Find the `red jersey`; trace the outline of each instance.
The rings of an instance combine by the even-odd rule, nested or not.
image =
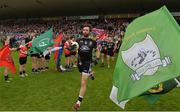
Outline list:
[[[28,57],[26,56],[28,55],[23,52],[27,52],[27,48],[24,46],[20,45],[19,49],[20,47],[19,58],[21,58]]]
[[[70,54],[70,50],[67,49],[70,47],[70,44],[67,40],[64,44],[64,51],[65,55],[69,55]]]
[[[28,45],[28,47],[32,47],[32,42],[29,42]]]

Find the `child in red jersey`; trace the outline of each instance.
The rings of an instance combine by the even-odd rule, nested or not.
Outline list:
[[[27,50],[28,50],[26,46],[24,45],[20,45],[18,51],[19,49],[19,61],[20,65],[19,70],[20,77],[28,76],[28,75],[25,70],[25,66],[27,61]]]
[[[70,59],[71,53],[70,49],[71,45],[71,41],[70,38],[67,38],[67,40],[64,44],[64,47],[65,59],[66,66],[65,67],[66,69],[70,69]]]

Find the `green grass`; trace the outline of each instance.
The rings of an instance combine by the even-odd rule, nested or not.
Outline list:
[[[75,69],[71,72],[61,73],[54,70],[54,64],[52,59],[50,65],[50,70],[46,72],[43,72],[37,75],[30,75],[31,67],[31,60],[32,59],[28,58],[27,69],[29,76],[23,79],[18,77],[18,69],[16,75],[10,75],[13,80],[9,83],[5,83],[3,79],[3,68],[0,68],[0,110],[12,111],[13,110],[38,110],[36,111],[45,110],[55,111],[64,110],[72,110],[72,106],[76,101],[79,93],[80,83],[80,77],[79,73],[77,69]],[[102,110],[106,111],[111,110],[122,110],[117,106],[109,99],[109,95],[111,90],[112,85],[113,69],[114,71],[115,62],[113,62],[110,69],[105,68],[101,68],[100,65],[95,66],[94,69],[96,72],[96,77],[94,81],[90,80],[88,82],[88,86],[86,95],[81,106],[81,110]],[[180,89],[177,88],[167,94],[163,95],[157,103],[157,104],[153,106],[149,106],[147,102],[145,101],[143,97],[138,97],[131,100],[127,105],[125,110],[180,110]],[[13,56],[17,69],[19,65],[18,62],[18,54],[13,52]]]

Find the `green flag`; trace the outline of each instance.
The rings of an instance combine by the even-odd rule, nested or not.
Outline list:
[[[177,49],[180,49],[180,30],[178,25],[166,7],[164,6],[158,10],[136,19],[128,26],[118,57],[114,73],[113,82],[113,88],[115,88],[117,92],[116,94],[117,101],[124,101],[140,95],[154,86],[158,84],[179,76],[180,76],[180,70],[178,69],[180,64],[180,60],[179,59],[180,55],[177,51]]]
[[[29,51],[30,54],[39,53],[40,53],[44,52],[47,48],[48,47],[52,45],[53,45],[53,39],[52,41],[53,35],[53,30],[51,27],[51,29],[47,31],[39,36],[38,36],[33,40],[32,45],[32,46]]]
[[[28,54],[36,54],[41,52],[34,47],[31,47],[28,52]]]

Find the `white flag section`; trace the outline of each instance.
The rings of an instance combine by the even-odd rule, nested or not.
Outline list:
[[[63,48],[61,47],[55,47],[50,50],[50,52],[52,52]]]
[[[53,48],[48,50],[47,48],[43,53],[44,57],[45,56],[50,53],[57,50],[62,49],[62,47],[55,47]]]
[[[126,101],[119,102],[117,99],[118,88],[114,86],[113,86],[111,91],[110,98],[113,102],[123,109],[125,109],[125,107],[126,103],[130,100],[124,100]]]

